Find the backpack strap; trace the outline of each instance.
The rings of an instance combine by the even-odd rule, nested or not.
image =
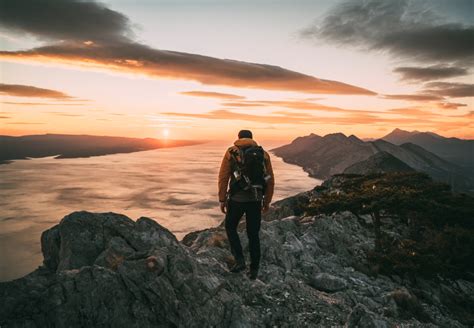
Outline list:
[[[243,173],[244,159],[245,158],[244,153],[246,149],[251,147],[237,147],[229,149],[229,152],[234,163],[234,168],[232,168],[232,172],[231,181],[229,188],[229,196],[239,189],[247,190],[250,189],[255,189],[255,186],[251,184],[250,179]],[[234,176],[237,171],[239,176]],[[243,183],[246,186],[242,186]]]
[[[232,170],[231,175],[231,179],[229,187],[228,196],[230,196],[234,194],[239,188],[239,182],[235,176],[235,172],[237,172],[241,175],[241,166],[242,166],[241,162],[242,154],[240,148],[236,147],[232,147],[229,149],[229,153],[231,157],[232,162],[231,169]]]
[[[239,170],[242,165],[242,153],[240,149],[240,148],[235,147],[238,149],[233,148],[229,149],[229,153],[231,156],[232,161]]]

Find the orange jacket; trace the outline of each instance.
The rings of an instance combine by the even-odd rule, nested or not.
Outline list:
[[[226,153],[225,153],[221,163],[218,179],[218,196],[220,202],[225,202],[228,190],[228,187],[232,172],[231,171],[231,156],[230,151],[236,149],[239,147],[258,146],[258,145],[253,139],[247,138],[242,138],[235,141],[233,146],[227,149]],[[266,171],[271,177],[267,182],[264,198],[265,205],[269,205],[271,202],[273,196],[275,179],[269,155],[265,150],[264,154]]]

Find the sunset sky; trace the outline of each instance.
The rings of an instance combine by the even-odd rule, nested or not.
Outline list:
[[[392,1],[352,0],[345,2],[320,0],[308,1],[171,0],[165,1],[137,0],[112,0],[101,2],[42,0],[0,0],[0,135],[15,135],[50,133],[86,134],[183,139],[232,139],[240,128],[252,129],[257,139],[290,141],[294,137],[314,133],[322,135],[337,132],[365,137],[380,137],[397,128],[435,132],[445,136],[474,138],[474,84],[472,70],[474,59],[474,0]]]

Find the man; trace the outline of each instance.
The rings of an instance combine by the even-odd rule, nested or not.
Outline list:
[[[269,154],[265,151],[253,140],[252,132],[248,130],[241,130],[238,134],[238,139],[226,152],[221,164],[218,181],[219,197],[221,211],[226,214],[225,219],[225,227],[231,250],[236,263],[230,268],[230,272],[240,272],[246,269],[245,261],[237,229],[240,220],[245,213],[246,219],[246,230],[249,242],[249,249],[251,262],[248,277],[253,280],[257,278],[260,260],[260,244],[259,235],[262,212],[266,212],[269,208],[272,199],[274,187],[274,177]]]

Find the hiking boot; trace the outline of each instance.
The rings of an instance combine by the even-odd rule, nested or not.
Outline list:
[[[243,260],[237,260],[235,264],[231,267],[229,271],[235,273],[237,273],[245,270],[246,268],[245,261]]]
[[[250,280],[256,280],[256,279],[258,275],[258,269],[253,268],[249,268],[251,269],[247,272],[247,276],[248,276]]]

